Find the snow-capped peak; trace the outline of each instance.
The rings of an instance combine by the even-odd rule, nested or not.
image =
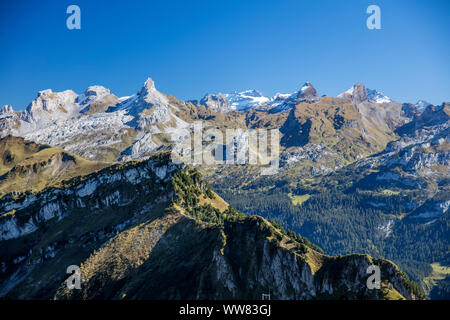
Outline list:
[[[71,90],[67,90],[60,92],[53,92],[50,88],[45,90],[39,91],[37,98],[31,102],[27,108],[28,113],[33,116],[35,116],[43,112],[50,113],[61,113],[70,114],[76,111],[77,107],[76,100],[78,96],[75,92]]]
[[[274,100],[272,101],[279,100],[283,100],[288,98],[291,94],[276,93],[272,99]]]
[[[90,86],[86,89],[84,93],[79,95],[76,100],[76,102],[82,105],[85,105],[91,103],[104,97],[110,94],[111,94],[110,90],[102,86],[96,85],[92,86]]]
[[[14,112],[14,111],[11,105],[5,105],[0,108],[0,115],[9,114],[15,113]]]
[[[346,96],[347,95],[351,95],[349,96],[353,95],[354,88],[352,85],[352,87],[344,92],[343,92],[336,96],[339,98],[342,98]]]
[[[303,86],[301,87],[300,91],[303,92],[304,92],[309,88],[313,87],[311,83],[309,82],[305,82]]]
[[[349,97],[347,96],[353,97],[358,96],[359,100],[363,101],[367,99],[373,102],[378,103],[388,103],[392,101],[389,97],[386,96],[382,93],[376,90],[374,90],[367,88],[361,83],[359,82],[346,91],[336,96],[339,98]]]
[[[270,102],[271,98],[264,95],[260,91],[254,90],[247,90],[240,92],[236,92],[229,94],[225,94],[225,96],[228,100],[230,105],[230,109],[240,111],[244,111],[252,108],[256,106],[266,104]]]
[[[414,105],[416,105],[418,109],[422,112],[425,111],[426,108],[430,106],[432,106],[432,104],[424,100],[420,100]]]
[[[252,89],[251,90],[247,90],[240,92],[235,92],[235,94],[243,96],[254,97],[263,97],[264,95],[260,92],[258,90]]]
[[[370,98],[368,99],[377,103],[388,103],[392,101],[391,99],[380,92],[376,90],[373,90],[368,88],[366,89],[367,97]]]
[[[270,104],[272,108],[270,112],[279,112],[287,110],[291,108],[299,103],[304,102],[309,102],[316,101],[317,97],[317,92],[313,85],[309,82],[305,82],[299,90],[291,94],[276,94],[273,98]]]
[[[317,97],[317,92],[313,85],[309,82],[305,82],[298,92],[297,91],[296,98],[299,99],[309,99],[311,100]],[[295,101],[298,102],[300,101]]]
[[[140,100],[144,103],[148,105],[168,105],[169,102],[166,96],[159,92],[156,88],[153,80],[149,77],[144,83],[144,84],[138,93]]]
[[[85,90],[84,95],[87,96],[95,96],[99,97],[100,96],[104,96],[108,94],[110,94],[110,90],[102,86],[96,85],[92,86],[90,86]]]

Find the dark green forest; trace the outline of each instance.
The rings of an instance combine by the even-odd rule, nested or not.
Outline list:
[[[266,192],[262,195],[260,190],[246,190],[238,192],[215,185],[214,187],[224,199],[247,214],[258,214],[274,220],[285,228],[300,234],[319,246],[328,254],[341,255],[352,253],[367,253],[377,258],[382,257],[392,260],[408,273],[410,277],[419,282],[425,277],[431,273],[432,269],[429,264],[433,262],[439,262],[448,265],[450,259],[448,254],[449,232],[448,212],[432,224],[422,224],[406,219],[401,219],[402,208],[409,197],[383,197],[383,211],[367,204],[381,200],[373,196],[357,193],[346,193],[336,190],[329,190],[311,194],[308,200],[300,204],[294,204],[284,189]],[[386,224],[389,220],[393,222],[390,232],[383,231],[380,227]],[[393,216],[392,212],[399,212]]]

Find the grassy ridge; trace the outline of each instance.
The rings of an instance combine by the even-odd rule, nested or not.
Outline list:
[[[39,145],[34,143],[28,142],[22,138],[9,137],[0,140],[0,150],[3,160],[0,164],[0,169],[2,173],[0,176],[0,197],[8,193],[15,192],[38,192],[50,186],[57,186],[63,181],[79,176],[83,176],[100,170],[113,164],[113,163],[86,160],[62,149]]]

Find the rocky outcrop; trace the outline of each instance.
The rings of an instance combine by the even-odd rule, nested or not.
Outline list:
[[[318,97],[317,92],[313,85],[309,82],[306,82],[298,91],[292,94],[287,96],[281,95],[276,96],[273,100],[273,102],[269,103],[272,107],[268,112],[275,113],[285,111],[290,109],[294,107],[298,104],[302,102],[312,103],[317,101]]]
[[[208,94],[203,97],[200,101],[200,105],[203,105],[211,109],[216,112],[218,112],[225,113],[230,111],[230,104],[227,98],[224,94],[220,93],[216,94]]]
[[[14,112],[14,111],[11,105],[5,105],[0,108],[0,115],[2,115],[13,114]]]

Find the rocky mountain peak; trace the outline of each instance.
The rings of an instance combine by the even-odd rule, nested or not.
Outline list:
[[[318,95],[316,90],[313,85],[309,82],[305,82],[303,86],[297,91],[291,94],[285,95],[287,94],[276,94],[272,100],[270,104],[273,108],[269,111],[273,113],[284,111],[290,109],[294,106],[302,102],[314,102],[318,100]]]
[[[367,88],[366,91],[368,99],[377,103],[388,103],[392,101],[391,99],[382,93],[376,90],[374,90]]]
[[[31,114],[40,113],[44,111],[52,113],[52,112],[59,111],[65,113],[71,112],[78,96],[75,92],[71,90],[67,90],[60,92],[54,92],[50,89],[46,89],[38,92],[37,98],[31,102],[27,108],[27,111]]]
[[[216,93],[218,94],[207,94],[200,100],[200,104],[205,106],[217,112],[226,112],[230,111],[230,105],[226,95],[225,95],[221,93]]]
[[[106,96],[111,94],[110,90],[102,86],[96,85],[92,86],[89,86],[82,95],[79,95],[76,100],[76,102],[81,104],[84,105],[91,103],[94,101],[101,99]]]
[[[342,93],[337,96],[339,98],[343,98],[347,97],[353,100],[358,103],[369,100],[369,101],[377,103],[389,103],[393,101],[381,92],[373,89],[366,88],[364,84],[360,82],[358,82],[348,90]]]
[[[342,98],[349,97],[356,102],[360,102],[368,100],[367,91],[367,90],[364,84],[360,82],[359,82],[355,84],[351,88],[344,92],[338,95],[337,97]]]
[[[426,107],[432,106],[432,104],[424,100],[420,100],[414,105],[416,105],[418,109],[422,112],[426,110],[428,108]]]
[[[96,85],[92,86],[89,86],[84,93],[85,96],[101,96],[105,95],[110,94],[110,90],[102,86]]]
[[[365,87],[363,83],[359,82],[353,86],[353,89],[352,96],[355,101],[360,102],[368,100],[366,87]]]
[[[0,108],[0,115],[7,114],[12,114],[14,111],[11,105],[5,105]]]
[[[415,105],[410,103],[403,103],[402,105],[402,109],[405,114],[407,117],[412,119],[417,116],[421,114],[421,112],[419,108]]]
[[[228,100],[230,105],[230,110],[246,111],[255,107],[267,104],[271,101],[270,97],[266,96],[259,91],[254,89],[249,89],[251,90],[247,90],[240,92],[236,92],[229,94],[225,94],[225,96]]]
[[[297,93],[297,99],[309,99],[309,100],[317,98],[317,92],[313,85],[309,82],[305,82],[304,84]]]
[[[258,90],[252,89],[251,90],[247,90],[240,93],[241,94],[248,96],[255,97],[263,97],[264,95],[260,92]]]
[[[44,89],[46,90],[42,90],[38,92],[38,97],[43,97],[48,96],[53,93],[52,89]]]
[[[166,96],[159,92],[156,88],[153,80],[149,77],[144,83],[142,87],[138,93],[138,95],[141,101],[142,102],[147,105],[168,105],[168,100]]]
[[[149,76],[144,83],[142,88],[140,92],[143,94],[145,94],[153,90],[156,90],[154,82]]]

